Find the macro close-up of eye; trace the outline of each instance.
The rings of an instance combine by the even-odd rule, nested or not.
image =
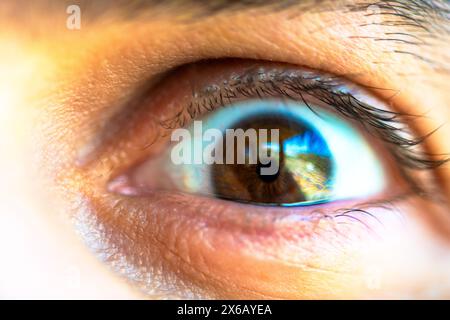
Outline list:
[[[424,169],[439,165],[440,161],[429,161],[420,145],[421,137],[414,137],[405,122],[409,116],[394,111],[368,91],[344,79],[332,75],[287,65],[256,61],[218,60],[191,64],[175,69],[148,92],[150,99],[140,99],[144,106],[138,119],[147,123],[142,132],[149,135],[144,148],[149,153],[108,181],[108,189],[111,193],[141,202],[148,201],[160,215],[161,221],[177,219],[176,225],[186,238],[201,236],[197,241],[220,241],[225,237],[232,237],[228,249],[233,251],[237,240],[251,230],[255,233],[271,232],[264,237],[249,238],[247,245],[267,241],[280,233],[289,239],[304,238],[305,227],[314,241],[327,242],[331,239],[343,240],[341,230],[346,230],[346,238],[358,237],[367,232],[385,232],[376,230],[389,224],[400,226],[402,218],[393,213],[395,204],[417,199],[427,199],[426,191],[423,187]],[[315,223],[327,224],[325,235]],[[196,234],[199,225],[210,228]],[[293,230],[284,230],[288,220]],[[196,244],[197,250],[205,250],[202,244]],[[292,219],[301,220],[301,227],[294,223]],[[292,294],[281,291],[272,295]],[[189,255],[189,250],[180,252]]]
[[[339,200],[355,199],[378,195],[385,190],[386,179],[384,171],[388,169],[375,154],[376,149],[358,129],[354,129],[355,123],[349,123],[352,116],[347,114],[348,120],[341,119],[327,102],[340,96],[347,97],[348,101],[342,101],[342,111],[371,111],[375,120],[377,115],[388,117],[386,123],[379,120],[380,125],[388,125],[394,121],[395,114],[386,110],[360,105],[344,85],[339,85],[332,77],[295,69],[287,70],[254,68],[258,65],[254,62],[244,70],[245,76],[231,75],[231,79],[223,81],[224,86],[213,84],[205,88],[207,95],[190,104],[188,108],[172,119],[161,121],[164,128],[186,122],[186,118],[198,114],[202,121],[195,120],[182,132],[173,131],[172,138],[183,140],[157,157],[151,157],[127,176],[121,176],[112,182],[112,189],[120,193],[137,195],[160,190],[186,192],[226,199],[263,205],[282,206],[304,206]],[[230,104],[220,105],[224,100],[224,95]],[[400,130],[392,128],[394,133]],[[240,102],[231,103],[232,99]]]
[[[446,0],[382,1],[339,0],[256,1],[102,1],[40,1],[19,5],[12,0],[0,3],[0,69],[5,76],[0,81],[0,135],[3,149],[0,212],[0,244],[6,260],[0,270],[1,299],[114,299],[185,300],[185,305],[168,305],[180,315],[212,315],[219,312],[210,306],[189,307],[188,300],[450,299],[450,187],[449,66],[450,6]],[[264,314],[273,305],[234,305],[226,313]]]

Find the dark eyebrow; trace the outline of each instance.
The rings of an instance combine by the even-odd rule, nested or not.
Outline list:
[[[112,13],[129,20],[137,19],[147,13],[155,15],[161,12],[173,13],[175,18],[178,13],[192,13],[192,19],[199,19],[221,13],[231,13],[237,11],[253,9],[260,9],[268,12],[298,9],[299,14],[310,11],[337,10],[347,12],[366,11],[370,8],[377,7],[378,11],[370,14],[383,16],[385,25],[391,23],[410,32],[426,33],[435,35],[450,34],[450,0],[356,0],[352,1],[316,0],[210,0],[206,1],[194,0],[117,0],[113,1],[107,0],[44,0],[31,4],[27,1],[18,0],[11,3],[7,2],[1,2],[0,9],[2,9],[1,5],[12,6],[11,14],[19,18],[24,13],[24,20],[28,19],[30,11],[38,9],[47,16],[49,12],[63,13],[69,5],[78,5],[81,9],[82,16],[89,21],[95,20]]]
[[[198,12],[201,16],[208,16],[220,13],[231,12],[239,10],[257,9],[280,10],[292,8],[298,6],[303,10],[322,10],[325,4],[336,3],[339,1],[323,0],[211,0],[207,1],[189,0],[119,0],[115,1],[103,0],[83,0],[73,1],[71,0],[66,3],[75,4],[79,4],[85,14],[90,16],[94,16],[111,10],[115,10],[129,18],[133,18],[147,11],[152,10],[168,8],[183,12],[190,10]],[[442,22],[449,19],[450,9],[448,0],[357,0],[346,4],[344,0],[338,4],[349,11],[367,10],[368,7],[375,6],[380,7],[380,14],[396,16],[397,18],[404,19],[415,24],[430,24]]]
[[[351,11],[358,11],[365,10],[372,6],[376,6],[380,11],[371,14],[384,16],[385,18],[381,24],[386,25],[396,22],[398,26],[420,30],[423,32],[434,32],[441,31],[449,33],[450,29],[449,23],[450,19],[450,5],[448,0],[387,0],[373,1],[363,0],[349,6]]]
[[[190,0],[119,0],[115,1],[103,0],[78,0],[83,16],[94,19],[111,11],[128,20],[134,20],[140,17],[150,18],[145,14],[156,15],[160,12],[167,12],[176,18],[178,11],[183,14],[190,13],[189,18],[183,18],[187,22],[194,21],[219,14],[224,14],[253,9],[260,9],[262,13],[288,10],[292,11],[292,18],[305,12],[320,11],[338,11],[342,14],[356,12],[362,12],[367,16],[371,16],[373,21],[370,25],[378,24],[382,26],[384,34],[372,37],[373,41],[390,42],[397,48],[391,50],[395,53],[410,55],[432,66],[437,70],[449,71],[450,56],[436,57],[436,53],[431,48],[448,46],[450,31],[450,0],[356,0],[352,1],[310,0],[213,0],[206,1]],[[427,47],[424,54],[418,50],[417,46]],[[355,34],[354,38],[365,38]],[[77,1],[65,0],[72,4]],[[361,27],[369,25],[361,22]]]

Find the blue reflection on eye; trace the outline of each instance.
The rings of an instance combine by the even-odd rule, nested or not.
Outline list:
[[[294,156],[303,153],[311,153],[325,157],[330,157],[331,155],[327,145],[321,136],[314,132],[308,130],[301,134],[288,139],[284,141],[283,145],[285,154],[288,156]]]
[[[276,205],[287,206],[302,206],[338,200],[360,198],[374,195],[384,190],[385,186],[385,175],[381,163],[362,134],[349,123],[341,118],[320,108],[315,108],[314,112],[303,103],[291,101],[267,100],[250,100],[226,106],[209,114],[203,121],[203,129],[217,129],[223,132],[244,120],[248,122],[252,119],[263,116],[282,118],[303,124],[304,130],[283,141],[281,150],[278,144],[267,143],[265,148],[270,148],[274,152],[284,152],[286,170],[289,174],[289,180],[295,181],[298,186],[298,190],[302,197],[302,201],[297,201],[294,197],[272,203]],[[170,170],[180,190],[192,193],[216,195],[215,179],[210,166],[201,164],[186,164],[179,166],[172,166]],[[246,190],[235,193],[242,198]],[[237,186],[229,185],[230,189]],[[252,187],[247,185],[251,192]]]

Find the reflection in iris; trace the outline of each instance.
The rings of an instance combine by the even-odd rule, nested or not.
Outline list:
[[[331,194],[331,170],[332,172],[331,156],[328,147],[322,137],[315,132],[311,130],[295,136],[284,141],[283,145],[283,149],[286,156],[285,165],[287,169],[291,172],[295,180],[299,185],[307,201],[319,200],[329,198]]]
[[[295,205],[327,200],[331,195],[333,163],[331,154],[326,143],[319,133],[300,119],[277,113],[264,113],[260,115],[250,116],[231,125],[229,129],[258,130],[279,129],[279,143],[265,143],[260,141],[258,148],[268,149],[273,158],[278,160],[278,171],[272,175],[262,175],[260,167],[269,165],[263,165],[258,156],[258,163],[254,164],[213,164],[210,169],[215,196],[222,198],[248,202],[257,202],[263,204],[274,204]],[[227,140],[223,147],[223,153],[230,152],[229,148],[234,148],[233,154],[240,152],[248,155],[252,152],[249,148],[249,144],[242,145],[246,150],[237,150],[238,144],[227,145]]]

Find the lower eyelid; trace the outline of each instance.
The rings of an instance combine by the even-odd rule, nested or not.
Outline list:
[[[169,287],[174,286],[171,282],[183,281],[185,287],[195,286],[195,292],[174,289],[173,295],[179,294],[183,297],[208,297],[211,293],[219,297],[235,298],[290,297],[316,298],[333,291],[336,298],[346,297],[351,283],[360,284],[359,269],[365,263],[360,251],[370,252],[370,247],[383,241],[387,228],[400,233],[405,228],[404,221],[409,219],[408,210],[391,210],[390,202],[401,203],[407,199],[398,199],[391,193],[379,195],[374,204],[361,205],[353,201],[326,204],[319,207],[289,208],[267,208],[182,194],[164,193],[151,195],[147,197],[125,197],[114,194],[105,194],[101,185],[98,196],[90,195],[93,203],[95,224],[79,223],[90,237],[97,235],[97,239],[88,243],[92,250],[100,250],[100,256],[107,257],[107,262],[120,273],[128,277],[153,294],[151,283],[159,282],[163,288],[167,278],[182,279],[169,281]],[[417,204],[418,215],[426,219],[433,218],[434,210],[425,210]],[[367,210],[370,215],[362,211],[345,212],[344,208]],[[328,286],[330,290],[323,290],[324,286]]]
[[[102,247],[112,247],[110,259],[111,262],[121,256],[114,264],[122,270],[140,270],[141,274],[135,277],[152,277],[160,267],[171,273],[175,273],[184,280],[211,289],[211,282],[225,290],[228,283],[228,297],[236,297],[239,288],[248,286],[247,296],[261,291],[270,296],[284,296],[288,293],[275,292],[282,289],[281,284],[273,284],[273,291],[269,290],[269,281],[265,291],[260,282],[286,277],[287,270],[298,273],[298,267],[302,270],[296,281],[311,284],[316,276],[325,281],[338,281],[337,277],[346,277],[351,271],[355,247],[363,243],[375,242],[378,236],[378,230],[382,230],[380,223],[368,215],[356,212],[351,217],[332,217],[333,208],[325,204],[322,213],[314,214],[309,210],[277,208],[268,212],[257,207],[239,204],[233,204],[223,201],[178,194],[160,194],[148,199],[144,198],[110,199],[114,206],[105,212],[109,217],[97,216],[102,225]],[[264,280],[258,278],[262,276],[256,269],[249,267],[251,263],[265,271],[272,270],[272,275]],[[389,209],[378,208],[374,213],[383,223],[387,222],[383,217],[389,215]],[[237,259],[243,262],[239,271],[235,270]],[[323,277],[320,270],[329,270]],[[278,265],[277,272],[273,273],[273,268]],[[373,230],[368,232],[367,225]],[[246,279],[249,275],[253,280]]]

